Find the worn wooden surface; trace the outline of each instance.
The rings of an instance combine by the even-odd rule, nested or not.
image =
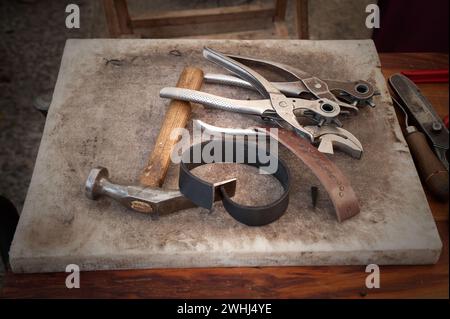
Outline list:
[[[110,36],[120,38],[133,38],[153,34],[153,38],[164,38],[173,37],[173,32],[177,33],[177,26],[183,28],[180,33],[185,36],[191,34],[188,30],[192,30],[194,34],[198,34],[198,29],[195,25],[201,25],[201,35],[213,38],[230,38],[234,35],[238,38],[248,38],[248,32],[235,32],[242,29],[243,24],[247,26],[246,30],[252,30],[251,34],[256,35],[254,31],[267,33],[271,29],[276,38],[288,38],[288,31],[285,21],[287,0],[276,0],[271,3],[260,3],[231,6],[223,6],[199,9],[186,9],[180,10],[139,12],[135,15],[130,15],[128,9],[126,0],[104,0],[103,3]],[[254,22],[268,20],[255,28]],[[149,31],[148,28],[157,30]],[[269,29],[265,29],[269,23]],[[141,32],[135,32],[137,28]],[[164,32],[165,28],[170,32]],[[249,23],[249,19],[254,21]],[[229,31],[233,28],[234,32]]]
[[[298,38],[301,39],[308,39],[309,37],[309,33],[308,12],[308,0],[296,0],[296,22]]]
[[[364,267],[356,266],[326,267],[287,267],[241,268],[178,269],[166,270],[159,269],[145,270],[84,272],[81,277],[82,283],[81,288],[69,290],[64,287],[65,274],[16,275],[7,273],[3,297],[10,297],[174,297],[339,297],[439,297],[448,298],[448,203],[439,203],[428,197],[444,246],[443,251],[438,263],[432,266],[381,266],[381,288],[376,290],[368,290],[364,288]],[[385,54],[381,56],[384,74],[387,76],[402,69],[410,69],[448,67],[447,55],[423,54]],[[425,95],[429,97],[441,116],[448,112],[448,84],[425,84],[420,86]]]

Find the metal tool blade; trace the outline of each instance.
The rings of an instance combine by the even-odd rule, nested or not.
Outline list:
[[[220,127],[209,124],[197,119],[193,119],[193,126],[200,129],[207,134],[213,135],[220,134],[235,136],[267,136],[267,132],[261,132],[254,128],[230,128]]]
[[[389,82],[393,90],[399,98],[407,111],[421,129],[427,136],[433,145],[436,154],[448,171],[449,166],[446,154],[449,148],[449,132],[443,122],[430,103],[422,94],[417,86],[412,81],[402,74],[394,74],[389,78]]]

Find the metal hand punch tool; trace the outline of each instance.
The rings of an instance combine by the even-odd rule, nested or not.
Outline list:
[[[357,106],[365,106],[376,107],[372,97],[379,94],[370,83],[362,80],[352,81],[323,80],[297,68],[280,63],[259,59],[227,54],[226,56],[235,60],[243,64],[259,66],[272,70],[279,74],[285,74],[292,80],[287,82],[271,82],[277,89],[288,97],[298,97],[317,99],[326,98],[338,103],[343,110],[351,110],[358,111]],[[251,83],[238,77],[230,75],[207,73],[204,78],[206,82],[213,83],[238,86],[249,89],[256,89]]]
[[[174,87],[163,88],[160,92],[160,97],[192,102],[224,110],[254,115],[259,115],[262,119],[274,122],[282,127],[291,129],[314,144],[319,144],[318,151],[333,154],[333,147],[339,148],[354,157],[361,158],[363,147],[356,137],[343,128],[337,117],[341,112],[340,102],[336,102],[334,96],[321,96],[314,100],[309,100],[285,95],[280,89],[257,72],[247,66],[228,56],[222,54],[209,48],[204,48],[203,53],[205,58],[223,67],[234,74],[247,83],[265,98],[260,100],[239,100],[226,98],[199,91]],[[316,125],[302,124],[298,121],[302,118],[306,118],[310,122]]]

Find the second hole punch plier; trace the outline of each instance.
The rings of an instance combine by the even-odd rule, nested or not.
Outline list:
[[[340,81],[327,79],[323,80],[304,71],[288,65],[276,62],[253,58],[227,54],[226,56],[244,64],[249,64],[262,67],[276,72],[277,73],[286,75],[291,81],[279,82],[272,82],[272,84],[284,94],[289,97],[298,97],[312,99],[327,98],[339,104],[342,109],[352,111],[359,111],[358,107],[366,106],[375,107],[373,100],[373,95],[379,95],[379,92],[375,90],[371,84],[366,81],[361,80],[353,81]],[[219,84],[232,85],[250,89],[255,89],[252,84],[238,77],[232,75],[207,73],[204,78],[206,82]]]
[[[203,53],[205,58],[223,67],[235,75],[247,85],[261,94],[265,98],[258,100],[239,100],[226,98],[199,91],[174,87],[165,87],[160,92],[160,97],[187,101],[228,111],[261,116],[265,120],[271,121],[285,128],[291,129],[314,144],[319,144],[319,151],[333,154],[333,146],[337,147],[354,157],[360,158],[363,151],[362,145],[354,135],[342,128],[338,116],[341,112],[341,106],[343,102],[337,100],[333,94],[318,93],[318,85],[315,85],[317,99],[313,100],[304,99],[299,97],[292,97],[285,94],[286,90],[269,81],[256,71],[233,58],[208,48],[204,48]],[[303,124],[302,117],[315,125]],[[370,86],[368,90],[374,90]]]

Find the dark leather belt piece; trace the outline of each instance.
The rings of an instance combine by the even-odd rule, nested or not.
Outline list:
[[[193,145],[182,156],[180,167],[179,186],[180,192],[198,206],[211,209],[214,202],[217,196],[221,197],[224,207],[231,216],[241,223],[251,226],[260,226],[268,224],[280,218],[286,210],[289,202],[289,196],[290,174],[286,164],[280,159],[271,154],[265,153],[264,162],[260,157],[258,147],[255,143],[233,140],[213,140]],[[229,189],[231,186],[213,184],[205,181],[194,175],[191,170],[199,166],[210,163],[205,163],[202,154],[207,146],[214,161],[211,163],[240,163],[256,167],[262,169],[270,163],[277,162],[277,168],[276,172],[272,174],[281,184],[284,190],[280,198],[270,204],[261,206],[246,206],[238,204],[231,199],[234,193],[234,189]],[[249,156],[249,149],[256,150],[256,154]],[[237,154],[245,156],[238,159]],[[228,150],[233,149],[232,156]],[[213,152],[219,150],[221,151],[216,153]],[[236,185],[231,183],[227,185]],[[219,192],[215,191],[216,188]]]

